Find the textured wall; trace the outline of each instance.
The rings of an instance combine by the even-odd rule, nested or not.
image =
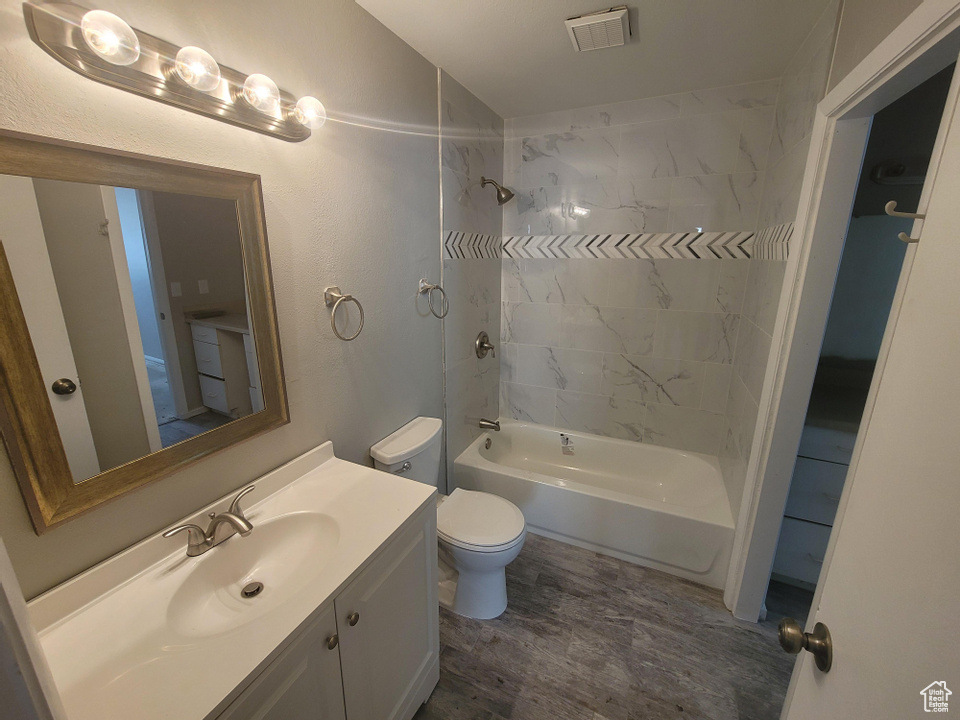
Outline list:
[[[500,335],[500,242],[502,215],[493,186],[480,187],[482,175],[500,181],[503,174],[503,120],[448,75],[441,71],[440,87],[442,184],[443,188],[442,222],[444,241],[443,284],[450,302],[449,312],[444,321],[445,398],[446,410],[446,458],[448,477],[452,475],[454,459],[481,433],[478,422],[481,417],[494,420],[499,416],[500,355],[476,358],[474,343],[479,332],[486,331],[495,345]]]
[[[775,230],[789,234],[796,217],[816,106],[824,94],[832,54],[838,2],[831,2],[787,68],[776,107],[774,131],[769,148],[767,178],[759,213],[761,232]],[[735,518],[741,503],[747,465],[752,452],[758,413],[758,406],[768,362],[786,264],[784,259],[755,259],[750,261],[740,325],[738,342],[733,361],[733,373],[729,387],[726,416],[728,424],[720,452],[721,466]]]
[[[353,116],[358,124],[330,122],[305,143],[289,144],[89,81],[59,64],[29,40],[18,1],[2,0],[0,7],[0,127],[260,174],[262,181],[291,423],[127,496],[38,538],[33,532],[5,453],[0,453],[0,531],[28,597],[88,567],[325,440],[333,439],[338,457],[369,464],[368,446],[417,415],[441,415],[440,323],[417,307],[417,279],[440,276],[438,236],[437,70],[350,0],[328,0],[320,4],[286,0],[265,4],[247,0],[234,1],[226,15],[222,4],[167,0],[150,3],[108,0],[97,6],[118,13],[135,26],[176,43],[201,45],[225,64],[250,72],[265,72],[294,93],[317,94],[333,117]],[[335,283],[364,302],[367,323],[359,339],[348,344],[333,338],[321,290]]]
[[[517,201],[504,207],[504,235],[539,237],[507,240],[509,247],[538,248],[533,257],[504,257],[501,386],[501,410],[504,415],[560,427],[716,454],[724,437],[726,401],[748,268],[747,255],[731,251],[672,254],[668,249],[697,238],[697,231],[742,231],[745,239],[756,229],[779,80],[507,120],[505,180],[518,191]],[[542,249],[552,235],[604,235],[635,233],[636,257],[567,259],[570,248]],[[661,235],[688,232],[686,237]]]

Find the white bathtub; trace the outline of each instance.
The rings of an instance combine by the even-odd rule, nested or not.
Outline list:
[[[488,431],[468,447],[454,462],[454,486],[493,493],[515,502],[523,512],[530,531],[722,589],[734,537],[734,524],[719,466],[715,457],[582,433],[561,431],[573,440],[573,455],[562,453],[560,429],[511,421],[501,421],[501,432]]]

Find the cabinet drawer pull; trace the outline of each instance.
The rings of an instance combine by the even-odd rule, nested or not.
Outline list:
[[[806,558],[810,561],[816,564],[821,565],[824,563],[824,559],[818,558],[811,553],[806,553]]]
[[[839,502],[840,500],[840,496],[832,494],[827,492],[822,492],[823,496],[827,498],[829,500],[833,502]]]
[[[338,645],[338,636],[339,635],[335,634],[327,638],[326,643],[327,649],[331,650],[335,649]]]
[[[359,613],[353,612],[347,616],[347,621],[350,626],[356,626],[360,618]]]

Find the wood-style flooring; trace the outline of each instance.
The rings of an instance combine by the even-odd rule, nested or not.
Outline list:
[[[689,718],[770,720],[778,718],[795,658],[778,648],[775,615],[759,625],[736,620],[723,605],[721,592],[664,574],[528,533],[524,550],[507,569],[509,608],[500,618],[489,621],[468,620],[441,609],[441,674],[439,684],[414,720],[658,720],[664,718]]]

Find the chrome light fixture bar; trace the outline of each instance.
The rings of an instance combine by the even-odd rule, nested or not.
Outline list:
[[[248,75],[216,63],[208,53],[193,47],[183,48],[129,26],[113,14],[91,10],[75,4],[57,2],[41,4],[26,2],[23,6],[26,24],[32,39],[49,54],[74,71],[96,81],[241,127],[292,142],[304,141],[327,118],[322,104],[312,96],[298,99],[261,74]],[[134,53],[129,46],[127,30],[132,31],[140,52]],[[90,16],[99,12],[105,17],[94,17],[102,23],[91,32]],[[195,73],[206,73],[211,77],[197,78]],[[220,76],[215,84],[212,78],[218,70]],[[306,116],[303,110],[305,106],[311,109]]]

